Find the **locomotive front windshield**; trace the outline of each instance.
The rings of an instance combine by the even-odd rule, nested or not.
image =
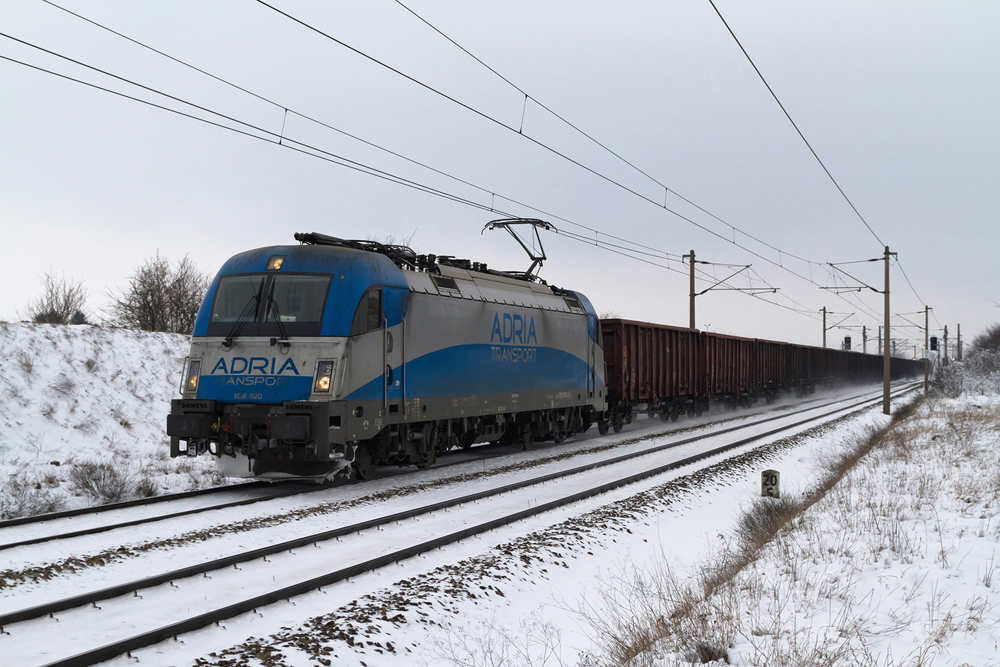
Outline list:
[[[262,274],[227,275],[220,279],[211,312],[207,335],[224,337],[232,335],[237,328],[240,336],[282,337],[286,336],[319,336],[328,294],[332,281],[330,276],[291,274],[274,275]]]
[[[325,303],[331,279],[327,276],[279,275],[274,277],[265,321],[288,323],[303,322],[318,323],[322,321]]]

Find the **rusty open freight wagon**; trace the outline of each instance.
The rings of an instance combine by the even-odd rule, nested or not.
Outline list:
[[[750,405],[759,398],[771,401],[783,391],[802,396],[812,393],[817,386],[838,383],[875,383],[882,377],[883,357],[768,340],[751,339],[652,323],[618,319],[601,320],[610,423],[618,430],[638,412],[657,413],[664,419],[675,419],[682,414],[700,415],[714,398],[728,407]],[[914,377],[921,367],[919,362],[894,357],[891,361],[891,378]]]

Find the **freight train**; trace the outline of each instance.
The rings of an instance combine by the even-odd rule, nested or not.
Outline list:
[[[869,356],[620,320],[601,320],[584,294],[548,285],[531,272],[497,272],[480,263],[447,256],[417,255],[409,247],[296,233],[297,245],[263,247],[230,257],[210,284],[195,321],[190,354],[184,361],[180,399],[173,400],[167,420],[171,457],[212,454],[224,475],[265,479],[326,479],[345,474],[368,479],[378,464],[429,466],[444,452],[488,441],[517,444],[526,449],[542,439],[559,442],[596,424],[601,434],[619,430],[640,412],[676,419],[682,413],[700,414],[712,399],[743,405],[790,390],[807,393],[823,382],[875,380],[881,359]],[[893,373],[913,372],[898,359]]]

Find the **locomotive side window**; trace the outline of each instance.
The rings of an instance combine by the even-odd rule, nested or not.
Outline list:
[[[352,327],[351,335],[357,335],[381,329],[382,325],[382,292],[381,288],[370,289],[361,300],[356,311]]]
[[[367,309],[367,331],[377,330],[381,328],[382,320],[381,295],[381,290],[373,290],[368,294]]]
[[[260,275],[234,275],[221,278],[212,310],[211,323],[241,321],[254,322],[257,318],[260,291],[264,276]]]
[[[331,281],[330,276],[284,275],[276,275],[273,280],[266,322],[308,322],[317,323],[322,321],[327,295]]]

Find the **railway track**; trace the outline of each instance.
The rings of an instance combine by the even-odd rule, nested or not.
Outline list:
[[[317,485],[311,482],[288,482],[277,484],[266,482],[249,482],[242,484],[178,493],[105,505],[0,521],[0,551],[49,542],[80,537],[208,512],[323,491],[340,484]],[[432,469],[438,470],[442,468],[487,460],[511,454],[516,449],[508,445],[489,445],[476,448],[476,453],[453,452],[447,461],[437,463]],[[821,399],[809,399],[796,404],[771,409],[792,414],[833,404],[838,401],[823,403],[818,406],[802,407]],[[667,436],[674,432],[687,430],[692,426],[683,426],[659,432],[655,435]],[[742,418],[754,420],[740,426],[750,426],[783,416],[755,420],[751,415]],[[403,474],[410,471],[380,472],[375,479]],[[720,422],[709,422],[695,427],[710,427]],[[540,443],[535,449],[542,451],[547,447]],[[729,417],[719,421],[724,422],[742,417]],[[800,408],[793,413],[786,412],[791,407]]]
[[[457,541],[706,459],[772,437],[865,409],[881,399],[868,397],[848,399],[672,442],[495,487],[317,533],[259,549],[225,557],[0,615],[4,650],[23,659],[23,664],[74,667],[90,665],[285,599],[362,574]],[[87,647],[71,655],[55,655],[49,647],[53,621],[57,621],[60,636],[77,647]],[[196,614],[191,610],[203,608],[204,600],[213,600],[214,608]],[[918,384],[901,387],[895,395],[914,390]],[[634,472],[641,458],[642,471]],[[381,529],[394,523],[391,531]]]

